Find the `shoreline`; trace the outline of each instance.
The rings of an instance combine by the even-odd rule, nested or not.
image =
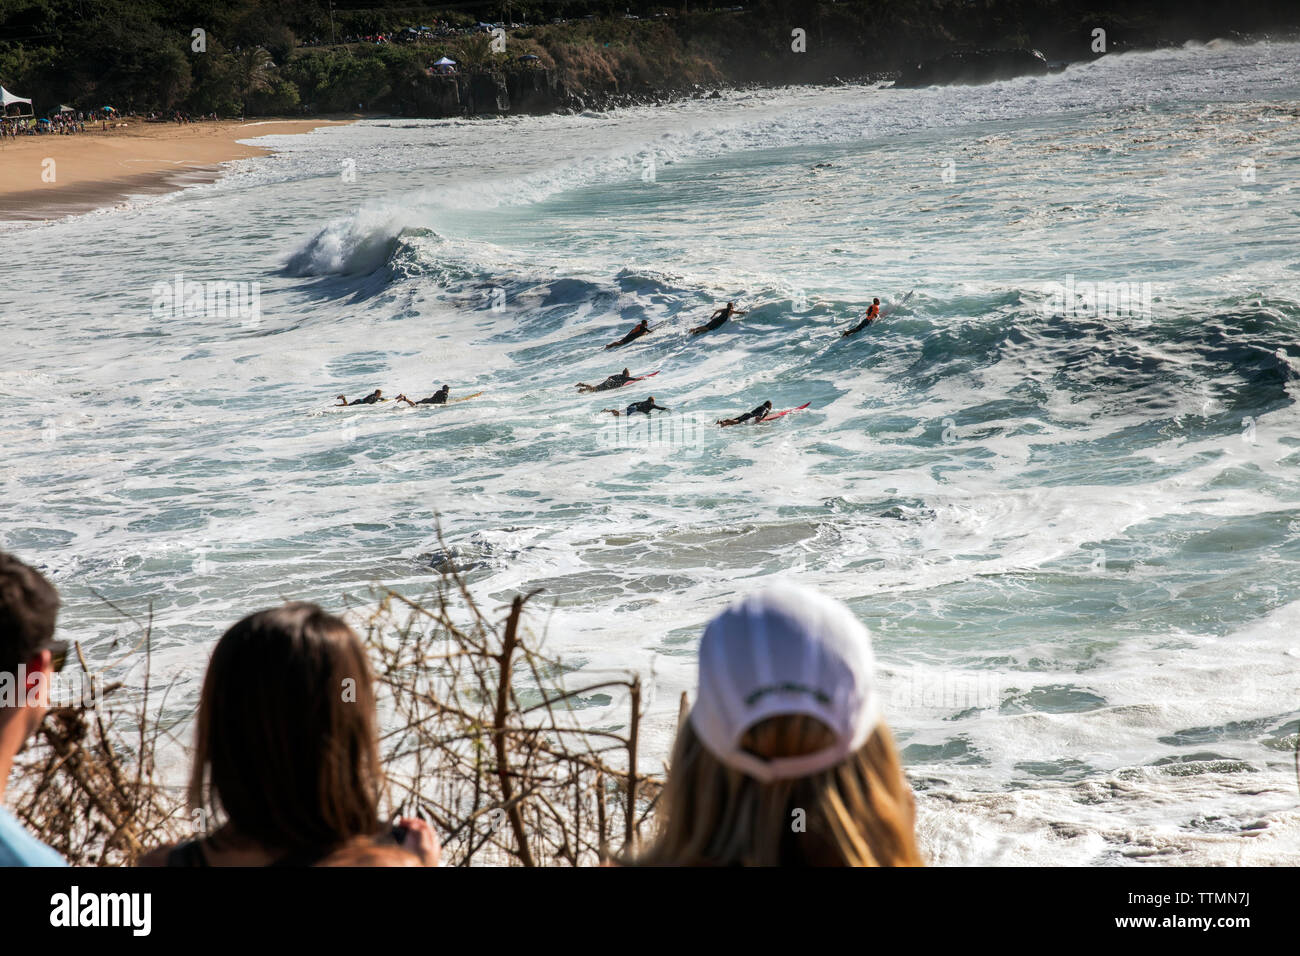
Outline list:
[[[259,136],[307,133],[319,128],[356,122],[355,116],[344,119],[322,117],[307,119],[226,120],[202,121],[184,125],[129,121],[129,126],[90,129],[73,135],[48,134],[0,140],[0,224],[49,221],[114,207],[133,196],[169,193],[191,185],[213,182],[222,176],[225,162],[273,154],[273,149],[238,142]]]
[[[46,222],[113,208],[135,196],[164,194],[221,179],[227,162],[274,154],[274,149],[240,143],[238,139],[305,133],[324,127],[351,124],[362,118],[388,120],[473,118],[486,120],[519,115],[571,115],[633,107],[654,107],[719,98],[723,93],[798,87],[874,86],[899,82],[897,69],[833,74],[821,80],[709,82],[627,91],[589,91],[546,109],[489,111],[442,115],[385,111],[339,115],[324,113],[305,118],[268,117],[204,121],[189,124],[147,123],[137,118],[122,121],[117,128],[95,129],[69,136],[47,134],[0,141],[0,225]],[[1237,34],[1229,42],[1246,45],[1262,42],[1300,42],[1300,32]],[[1114,50],[1114,54],[1148,52],[1180,45],[1173,41]],[[42,175],[47,158],[55,161],[56,182],[44,182]],[[1084,57],[1056,62],[1063,68],[1097,58]],[[971,85],[960,80],[947,80],[932,85]]]

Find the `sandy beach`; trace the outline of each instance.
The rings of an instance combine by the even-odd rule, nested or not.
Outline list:
[[[123,125],[90,128],[76,135],[25,136],[0,139],[0,220],[49,220],[113,205],[133,195],[168,192],[190,184],[218,179],[223,162],[269,154],[267,149],[237,142],[252,137],[310,132],[318,127],[348,123],[352,120],[276,120],[210,121],[181,125],[122,120]]]

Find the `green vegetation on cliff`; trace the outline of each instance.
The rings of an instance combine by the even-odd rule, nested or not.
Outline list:
[[[1248,0],[1227,6],[1215,0],[952,0],[769,0],[716,8],[687,0],[671,5],[620,1],[396,6],[359,0],[177,0],[0,0],[0,84],[35,99],[40,113],[62,102],[88,109],[108,104],[127,110],[272,114],[351,111],[410,112],[413,92],[438,58],[448,56],[470,73],[544,70],[553,107],[579,96],[676,91],[702,84],[818,82],[894,71],[902,65],[962,48],[1034,46],[1055,60],[1090,57],[1093,29],[1106,28],[1110,50],[1294,27],[1300,22],[1300,5],[1291,0]],[[493,37],[476,26],[481,19],[507,24],[504,51],[494,50]],[[794,51],[793,30],[805,31],[806,51]]]

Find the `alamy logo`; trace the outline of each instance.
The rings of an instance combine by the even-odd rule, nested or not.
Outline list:
[[[597,445],[607,450],[634,450],[670,452],[683,457],[697,457],[703,452],[705,431],[711,427],[702,417],[687,415],[662,415],[655,417],[625,415],[603,423],[596,437]]]
[[[971,710],[995,712],[1004,698],[1005,688],[1002,674],[990,671],[965,671],[931,670],[913,666],[910,672],[892,674],[881,681],[882,694],[892,709],[936,711],[943,713]]]
[[[48,673],[38,670],[29,672],[25,663],[20,663],[15,671],[0,671],[0,709],[22,706],[32,707],[47,706],[52,708],[79,707],[101,711],[106,716],[109,712],[102,690],[102,682],[79,669]]]
[[[69,893],[56,893],[51,898],[50,925],[56,927],[130,927],[134,936],[148,936],[151,931],[151,893],[81,893],[78,886],[73,885]]]
[[[13,708],[18,706],[35,707],[41,706],[47,701],[51,682],[50,675],[40,670],[28,672],[25,664],[19,664],[16,672],[0,672],[0,708]]]
[[[1042,306],[1044,315],[1079,315],[1099,317],[1137,316],[1147,318],[1151,317],[1152,287],[1151,282],[1078,282],[1073,274],[1067,274],[1065,284],[1050,282],[1047,287],[1048,295]]]
[[[239,281],[187,281],[183,273],[177,273],[172,282],[157,282],[152,288],[152,315],[158,319],[181,318],[238,318],[247,329],[260,326],[260,283]]]

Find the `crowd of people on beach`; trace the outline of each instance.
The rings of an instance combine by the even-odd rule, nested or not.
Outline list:
[[[0,137],[15,138],[22,135],[69,135],[86,131],[86,121],[94,122],[94,116],[80,112],[62,112],[46,118],[22,117],[5,117],[0,120]]]
[[[657,833],[647,848],[607,861],[612,866],[912,866],[924,864],[915,839],[915,802],[881,709],[869,633],[845,605],[816,591],[792,585],[776,585],[750,594],[715,615],[704,629],[698,648],[698,685],[692,709],[680,725],[657,811]],[[143,866],[437,866],[441,850],[434,828],[420,818],[382,819],[379,726],[373,678],[362,641],[346,622],[313,603],[291,602],[247,615],[225,631],[212,650],[194,718],[194,752],[188,791],[189,807],[215,823],[190,840],[153,848],[138,860]],[[56,639],[59,595],[38,569],[0,551],[0,676],[15,692],[0,696],[0,866],[60,866],[65,862],[2,806],[16,755],[46,719],[52,678],[68,655],[68,643]]]
[[[69,135],[86,132],[87,128],[94,130],[97,124],[102,129],[121,118],[117,111],[105,112],[65,111],[46,117],[0,117],[0,140],[22,136],[59,135]],[[187,125],[201,121],[218,121],[217,113],[192,114],[178,109],[164,112],[151,112],[144,117],[147,123],[175,123],[179,125]]]

